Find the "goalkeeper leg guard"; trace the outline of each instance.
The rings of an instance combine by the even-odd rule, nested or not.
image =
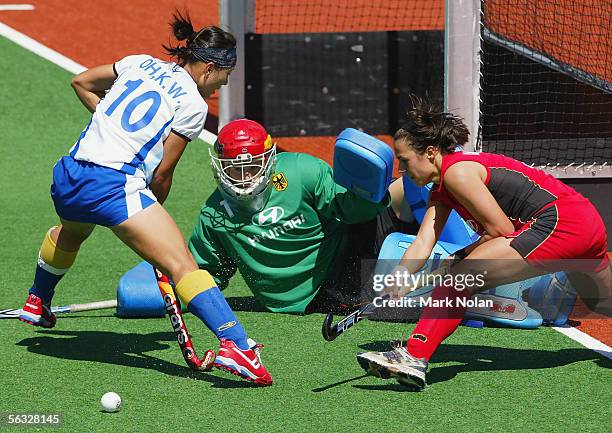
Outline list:
[[[236,317],[210,274],[203,270],[198,270],[185,275],[176,286],[176,292],[183,304],[188,306],[189,311],[201,320],[218,338],[233,341],[237,347],[243,350],[249,349],[246,332]]]

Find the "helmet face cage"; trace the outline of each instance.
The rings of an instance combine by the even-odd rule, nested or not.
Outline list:
[[[209,150],[214,175],[220,187],[227,192],[233,197],[239,200],[248,200],[254,196],[264,191],[269,185],[273,172],[276,154],[276,147],[274,143],[270,149],[259,155],[252,155],[249,153],[238,154],[235,158],[220,158],[216,156]]]
[[[213,173],[222,194],[239,206],[250,209],[257,203],[267,201],[271,191],[271,178],[273,174],[276,157],[276,146],[263,126],[257,122],[247,119],[238,119],[228,123],[219,132],[214,148],[214,153],[209,149]]]

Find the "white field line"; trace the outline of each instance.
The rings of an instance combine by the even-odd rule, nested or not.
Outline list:
[[[612,360],[612,348],[589,335],[571,326],[566,325],[561,327],[552,327],[557,331],[563,334],[569,338],[607,358]]]
[[[85,67],[77,63],[56,51],[51,49],[20,32],[0,22],[0,35],[3,36],[28,50],[74,74],[78,74],[86,69]]]
[[[38,42],[24,34],[0,22],[0,36],[3,36],[26,49],[53,63],[74,74],[77,74],[87,69],[86,67],[75,62],[71,59],[48,47]],[[204,129],[198,137],[207,143],[212,144],[216,141],[217,136],[213,133]]]
[[[29,4],[0,4],[0,11],[24,11],[33,10],[35,9],[33,5]]]

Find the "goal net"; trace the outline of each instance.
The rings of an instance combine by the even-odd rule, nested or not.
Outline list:
[[[609,173],[604,169],[612,163],[612,2],[607,0],[482,0],[481,8],[480,148],[484,151],[506,154],[527,163],[556,169],[557,175],[570,177],[580,171]]]

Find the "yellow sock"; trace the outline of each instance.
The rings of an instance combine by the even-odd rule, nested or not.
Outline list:
[[[184,306],[188,306],[190,301],[197,295],[217,286],[216,282],[208,272],[204,270],[196,270],[185,275],[176,285],[176,292]]]
[[[57,275],[60,275],[66,272],[73,264],[79,251],[67,251],[60,249],[52,239],[51,236],[51,232],[56,227],[52,227],[46,234],[43,240],[39,254],[38,264],[44,269]]]

